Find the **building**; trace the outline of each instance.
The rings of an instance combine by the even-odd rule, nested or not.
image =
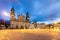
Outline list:
[[[60,29],[60,22],[56,22],[58,23],[54,23],[54,28],[56,29]]]
[[[47,24],[45,28],[47,29],[51,29],[55,27],[54,26],[53,24]]]
[[[31,23],[29,28],[32,29],[37,29],[35,28],[33,23]]]
[[[17,29],[15,28],[20,29],[42,29],[46,28],[46,24],[44,23],[40,23],[40,24],[35,21],[33,22],[35,23],[30,23],[30,17],[28,12],[26,13],[26,17],[22,15],[22,13],[19,14],[21,15],[18,15],[17,20],[15,16],[16,16],[15,13],[15,9],[12,7],[10,15],[10,27],[9,28]]]
[[[37,29],[44,29],[46,27],[45,23],[37,23]]]
[[[16,16],[15,13],[15,9],[13,8],[11,9],[10,18],[10,28],[15,28],[24,29],[24,28],[28,29],[30,25],[30,17],[28,11],[26,14],[26,19],[25,16],[24,17],[21,12],[20,16],[19,14],[17,19],[14,17]]]

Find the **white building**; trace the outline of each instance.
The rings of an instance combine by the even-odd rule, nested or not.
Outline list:
[[[19,16],[18,14],[18,19],[15,18],[16,14],[15,16],[15,12],[14,8],[11,9],[10,18],[10,25],[11,27],[9,28],[20,28],[24,29],[25,28],[29,28],[30,24],[30,19],[28,11],[26,14],[26,19],[25,16],[22,15],[22,12]]]
[[[35,28],[34,25],[35,24],[30,24],[30,27],[28,28],[33,29]]]
[[[43,23],[39,24],[35,22],[36,23],[32,24],[30,22],[30,17],[28,12],[26,13],[26,17],[22,15],[22,12],[19,16],[18,14],[17,20],[16,18],[15,15],[16,17],[15,13],[15,9],[13,8],[11,9],[10,18],[10,28],[14,28],[25,29],[23,28],[29,29],[30,28],[31,29],[38,28],[36,29],[40,28],[44,28],[45,27],[45,23]]]
[[[37,29],[42,29],[46,27],[45,24],[46,23],[37,23]]]

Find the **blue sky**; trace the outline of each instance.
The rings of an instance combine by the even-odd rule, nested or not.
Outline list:
[[[0,0],[0,19],[2,19],[9,20],[10,18],[3,15],[4,11],[5,12],[9,14],[10,14],[10,10],[12,7],[13,6],[14,6],[16,17],[17,18],[18,14],[19,16],[21,12],[25,17],[27,10],[29,12],[30,16],[30,21],[33,22],[35,20],[37,20],[38,23],[42,22],[47,23],[60,22],[60,0]]]

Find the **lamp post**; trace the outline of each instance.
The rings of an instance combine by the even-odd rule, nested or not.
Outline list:
[[[9,14],[5,11],[3,12],[4,20],[4,28],[5,26],[5,17],[9,17]]]

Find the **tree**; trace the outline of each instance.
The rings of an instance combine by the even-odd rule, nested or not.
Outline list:
[[[35,19],[34,24],[35,29],[37,26],[37,21]]]

